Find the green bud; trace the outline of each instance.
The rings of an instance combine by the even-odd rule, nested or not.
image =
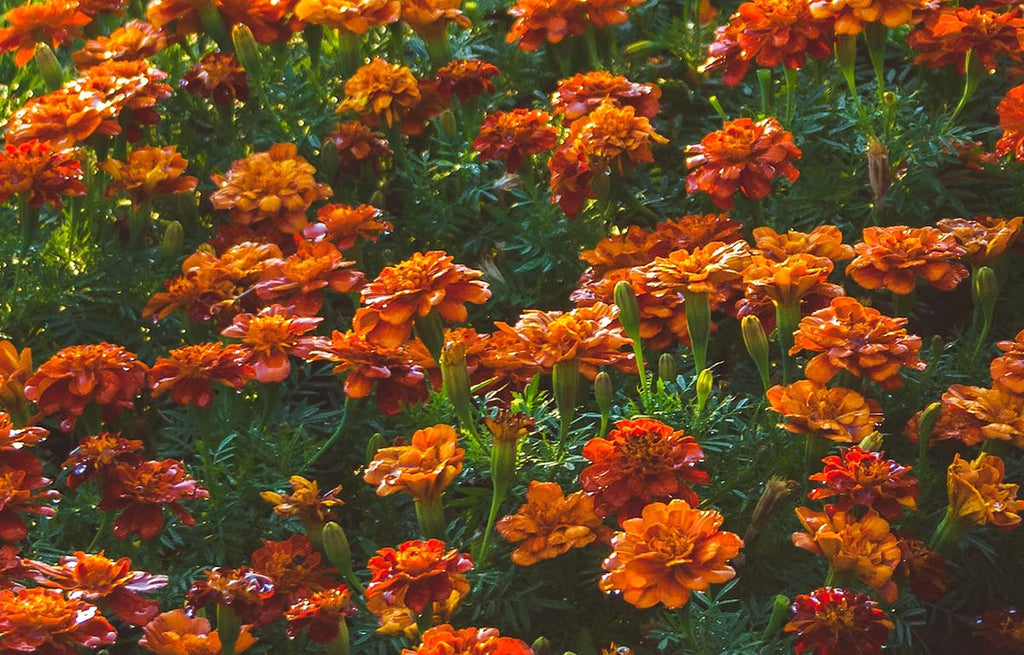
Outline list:
[[[382,208],[386,206],[387,200],[386,196],[381,190],[377,190],[370,196],[369,203],[372,207]]]
[[[702,413],[710,396],[713,385],[713,375],[710,369],[703,369],[698,374],[696,382],[697,408],[697,414]]]
[[[321,143],[318,171],[328,180],[334,181],[338,173],[340,162],[340,154],[338,149],[332,140],[326,140]]]
[[[614,286],[614,301],[619,310],[619,321],[627,335],[636,342],[640,340],[640,310],[634,289],[628,281],[621,280]]]
[[[370,462],[374,459],[375,453],[385,446],[385,439],[379,432],[373,434],[367,443],[366,452],[366,461]]]
[[[540,637],[535,640],[531,646],[534,655],[550,655],[552,654],[550,641],[544,637]]]
[[[53,91],[61,88],[64,83],[64,72],[54,52],[50,46],[44,43],[40,43],[36,45],[34,57],[35,63],[47,86],[48,90]]]
[[[780,594],[773,599],[769,621],[761,637],[766,640],[772,638],[781,628],[784,622],[788,617],[790,613],[791,602],[789,598]]]
[[[663,353],[660,357],[658,363],[658,370],[659,378],[665,382],[671,382],[675,380],[677,376],[676,358],[672,355],[668,353]]]
[[[937,334],[933,335],[930,341],[930,351],[933,356],[937,356],[943,351],[944,347],[944,343],[942,337]]]
[[[757,368],[765,390],[771,386],[770,379],[769,343],[761,322],[756,316],[748,315],[743,318],[741,324],[742,337],[746,348]]]
[[[974,301],[976,305],[981,307],[983,312],[987,315],[991,315],[994,310],[995,304],[998,298],[999,290],[999,283],[993,270],[987,266],[983,266],[974,271],[972,289]]]
[[[894,106],[898,102],[898,98],[897,94],[891,91],[887,91],[883,93],[883,101],[886,105],[890,106]]]
[[[880,432],[876,431],[873,431],[862,439],[859,445],[860,449],[864,451],[873,452],[879,451],[883,443],[883,438]]]
[[[440,316],[435,308],[431,308],[430,312],[425,316],[415,316],[414,323],[416,334],[422,342],[435,361],[439,361],[445,344],[444,327]]]
[[[199,0],[196,6],[200,20],[205,32],[214,38],[221,50],[228,52],[232,51],[232,41],[222,15],[213,0]]]
[[[458,127],[456,119],[451,109],[446,109],[438,116],[438,122],[445,136],[452,139],[458,132]]]
[[[554,363],[552,374],[553,393],[560,419],[559,428],[560,443],[564,443],[575,412],[579,385],[579,365],[576,359]]]
[[[184,229],[182,225],[179,221],[172,220],[167,223],[161,243],[161,250],[164,256],[168,259],[175,259],[182,251],[184,239]]]
[[[328,559],[335,568],[347,579],[354,576],[350,546],[345,533],[339,524],[333,521],[325,524],[322,533],[323,548]]]
[[[594,383],[594,396],[599,409],[603,415],[610,412],[613,400],[614,393],[611,376],[606,371],[600,371],[596,377]]]
[[[919,444],[923,444],[920,449],[925,452],[931,440],[933,431],[939,418],[942,405],[940,402],[933,402],[923,410],[918,420],[918,434]]]
[[[439,362],[442,376],[443,387],[447,396],[455,408],[458,417],[464,429],[473,431],[475,428],[472,416],[472,407],[471,402],[472,396],[466,359],[465,344],[448,343],[443,347]]]
[[[257,44],[251,29],[245,24],[239,23],[232,28],[231,37],[235,52],[236,57],[243,68],[252,78],[256,78],[260,69],[260,56]]]

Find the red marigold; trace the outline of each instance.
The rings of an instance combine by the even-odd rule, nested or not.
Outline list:
[[[458,631],[448,624],[442,624],[423,632],[421,644],[415,649],[403,649],[400,655],[533,655],[533,650],[523,641],[509,637],[502,637],[496,628],[465,628]]]
[[[585,73],[579,73],[569,78],[561,80],[551,99],[554,114],[562,116],[565,124],[570,124],[588,114],[603,104],[609,102],[617,106],[632,106],[636,116],[653,119],[659,111],[659,100],[661,96],[661,89],[655,84],[634,83],[623,76],[616,76],[606,71],[592,71]]]
[[[961,74],[965,74],[965,56],[968,52],[990,73],[996,71],[996,57],[1004,55],[1020,60],[1020,49],[1018,33],[1024,30],[1024,19],[1013,11],[1001,13],[980,6],[972,7],[945,6],[928,14],[923,23],[910,33],[907,39],[907,45],[919,51],[913,62],[933,68],[954,65]]]
[[[222,646],[217,630],[212,630],[209,620],[202,618],[190,618],[183,608],[161,614],[148,623],[143,630],[143,635],[139,642],[140,646],[157,655],[221,655]],[[256,641],[249,632],[248,626],[243,626],[235,643],[235,653],[241,653],[250,648]]]
[[[50,518],[56,513],[52,503],[60,499],[60,493],[55,490],[38,491],[52,481],[41,476],[41,466],[38,470],[28,470],[13,467],[6,463],[0,465],[0,541],[9,542],[21,541],[28,536],[28,528],[20,513],[33,514]]]
[[[1017,241],[1024,223],[1024,215],[1009,219],[979,216],[972,220],[960,218],[949,218],[938,221],[936,227],[942,231],[953,235],[957,242],[966,252],[964,257],[973,267],[990,266],[1007,252]]]
[[[146,6],[146,17],[149,22],[161,29],[172,24],[177,35],[181,36],[204,31],[199,15],[199,8],[200,0],[149,0]]]
[[[1016,161],[1024,161],[1024,83],[1009,90],[997,106],[997,113],[999,117],[999,125],[1003,132],[996,144],[995,153],[1002,158],[1010,154]]]
[[[164,148],[142,147],[133,149],[124,162],[114,159],[109,159],[100,166],[113,179],[106,192],[109,197],[127,191],[135,205],[142,205],[159,195],[171,195],[194,191],[198,179],[184,174],[188,163],[177,151],[176,145]]]
[[[263,545],[253,553],[251,559],[253,572],[267,577],[273,581],[273,595],[264,599],[267,606],[265,616],[269,616],[270,606],[280,617],[293,604],[317,591],[337,584],[330,577],[331,570],[324,567],[322,563],[322,555],[314,550],[312,543],[306,536],[297,534],[284,541],[263,540]]]
[[[330,242],[323,241],[316,243],[300,240],[296,253],[286,258],[269,262],[254,289],[261,300],[277,302],[296,314],[303,316],[313,316],[320,312],[323,304],[323,293],[326,288],[339,293],[357,292],[366,282],[362,271],[348,269],[356,263],[345,260],[341,251]]]
[[[390,548],[379,549],[367,564],[373,578],[366,588],[366,596],[368,600],[377,596],[386,596],[403,599],[403,604],[418,615],[422,614],[431,602],[444,603],[453,592],[463,596],[469,591],[469,585],[464,574],[474,566],[469,556],[454,549],[446,549],[445,543],[437,539],[405,541],[397,550]]]
[[[482,161],[505,161],[507,173],[512,173],[519,169],[527,155],[537,154],[551,150],[555,147],[560,131],[550,123],[552,117],[544,110],[519,108],[507,112],[501,111],[485,115],[478,134],[473,143],[474,150],[478,152]]]
[[[923,540],[910,536],[897,534],[898,542],[901,552],[901,561],[896,574],[907,580],[913,593],[921,600],[927,602],[937,602],[945,595],[948,586],[946,565],[942,556],[928,548]]]
[[[14,195],[26,199],[30,207],[39,207],[48,203],[58,209],[62,207],[61,196],[84,196],[87,190],[82,181],[84,173],[72,150],[54,148],[48,143],[32,140],[18,145],[7,145],[0,153],[0,202],[8,202]]]
[[[556,149],[550,158],[547,165],[550,173],[551,202],[558,205],[569,218],[574,218],[582,211],[585,200],[596,197],[590,185],[594,174],[587,162],[587,156],[571,147],[565,146]]]
[[[23,67],[32,59],[37,43],[49,43],[55,48],[80,35],[80,28],[91,22],[91,17],[80,11],[77,0],[44,0],[38,3],[28,2],[8,10],[2,17],[10,26],[0,29],[0,53],[16,51],[15,62],[16,67]]]
[[[162,509],[165,505],[187,526],[195,525],[195,519],[179,502],[183,500],[206,499],[210,493],[187,474],[181,462],[173,459],[166,459],[161,461],[154,460],[138,463],[118,462],[104,470],[106,476],[101,489],[102,498],[98,506],[103,511],[121,511],[113,524],[113,532],[116,537],[123,539],[136,532],[141,539],[150,539],[159,535],[165,524]]]
[[[149,372],[149,382],[153,397],[157,397],[170,390],[174,402],[179,405],[193,405],[205,408],[213,398],[213,382],[218,382],[239,391],[256,374],[247,363],[248,353],[243,347],[235,345],[225,346],[218,342],[187,346],[169,351],[167,357],[158,358]]]
[[[295,14],[297,18],[312,24],[327,26],[356,35],[362,35],[372,27],[387,25],[398,21],[401,15],[401,3],[397,0],[299,0],[295,7]]]
[[[337,147],[339,158],[337,177],[344,174],[357,178],[367,173],[369,168],[378,173],[382,162],[393,154],[388,141],[370,127],[358,121],[340,122],[336,129],[329,134],[325,140],[325,144],[330,143]]]
[[[498,76],[500,72],[496,66],[485,61],[460,59],[453,61],[438,69],[435,75],[438,90],[445,98],[457,97],[464,102],[485,94],[494,94],[496,90],[491,78]]]
[[[62,464],[62,469],[69,470],[67,480],[68,488],[75,489],[96,475],[105,475],[108,470],[117,464],[123,462],[133,466],[142,462],[143,441],[125,439],[118,433],[104,432],[83,439]]]
[[[36,653],[40,655],[74,655],[82,647],[94,649],[104,645],[113,644],[117,638],[117,631],[102,615],[96,606],[79,599],[72,599],[57,590],[39,587],[31,589],[0,590],[0,653]]]
[[[233,53],[212,52],[187,70],[180,83],[185,90],[211,99],[215,104],[226,105],[233,104],[235,100],[244,103],[249,100],[250,94],[248,77]]]
[[[646,505],[653,502],[666,502],[676,499],[683,499],[691,506],[697,506],[699,499],[690,484],[710,484],[710,476],[698,467],[704,460],[704,453],[694,438],[659,421],[647,418],[619,420],[605,438],[591,439],[583,449],[582,456],[593,463],[580,473],[580,484],[583,491],[594,498],[596,510],[603,516],[614,514],[621,525],[625,525],[625,521],[639,516]]]
[[[308,629],[310,639],[316,643],[329,643],[339,635],[340,623],[357,612],[357,608],[352,602],[351,592],[344,584],[333,588],[319,591],[299,600],[289,608],[285,615],[288,622],[287,635],[293,638]]]
[[[376,58],[369,63],[360,67],[345,83],[345,99],[338,108],[338,113],[352,111],[360,115],[363,121],[375,128],[380,121],[389,127],[393,124],[402,122],[421,100],[419,85],[409,68],[398,64],[391,64],[381,58]]]
[[[578,36],[583,34],[588,26],[587,15],[587,3],[582,0],[518,0],[507,12],[515,19],[506,37],[507,43],[516,43],[521,50],[532,52],[546,41],[550,43],[559,43],[567,36]]]
[[[377,495],[385,496],[400,492],[408,493],[418,502],[433,504],[438,503],[446,488],[461,472],[465,451],[458,444],[458,433],[449,425],[440,424],[419,430],[412,434],[409,445],[397,445],[379,449],[365,471],[364,481],[377,487]]]
[[[796,633],[797,641],[794,648],[797,655],[842,655],[856,653],[860,655],[880,655],[894,624],[869,596],[837,588],[825,587],[814,591],[809,594],[796,596],[792,608],[794,615],[784,628],[785,633]]]
[[[315,329],[323,319],[319,317],[308,317],[298,316],[281,305],[275,304],[262,310],[256,314],[240,314],[234,317],[232,325],[222,331],[222,335],[241,339],[241,344],[249,353],[247,363],[253,368],[257,380],[262,383],[279,382],[287,378],[291,371],[289,355],[304,357],[308,355],[312,344],[311,337],[301,336]]]
[[[205,580],[194,580],[187,593],[185,600],[185,611],[190,616],[194,616],[197,610],[211,604],[230,607],[233,612],[243,624],[248,624],[255,628],[264,626],[280,617],[280,613],[276,607],[267,602],[275,593],[274,582],[269,577],[260,574],[248,567],[240,567],[233,569],[215,567],[205,572]]]
[[[793,144],[793,135],[784,129],[775,118],[769,117],[756,122],[747,117],[725,122],[722,129],[708,134],[699,144],[688,146],[685,151],[687,168],[692,170],[686,180],[687,193],[694,193],[699,190],[709,193],[715,205],[724,209],[733,209],[734,197],[737,190],[749,199],[760,200],[770,194],[772,178],[783,176],[792,183],[799,177],[799,171],[791,164],[802,157],[802,151]]]
[[[862,450],[857,446],[840,450],[840,455],[831,455],[823,459],[825,465],[823,471],[810,476],[809,480],[824,483],[824,487],[814,489],[807,496],[814,501],[838,496],[835,503],[825,506],[826,512],[849,511],[856,505],[871,507],[883,518],[889,521],[895,521],[902,517],[904,509],[915,510],[918,493],[918,481],[909,475],[911,467],[904,466],[893,460],[883,459],[884,452],[872,452]]]
[[[836,262],[852,259],[855,253],[853,247],[842,243],[843,236],[840,230],[834,225],[817,226],[808,233],[790,230],[783,234],[777,233],[769,227],[754,228],[752,232],[757,247],[763,255],[776,261],[782,261],[794,254],[805,253],[818,257],[824,257]]]
[[[887,227],[868,227],[863,230],[864,241],[853,246],[858,256],[847,266],[846,273],[861,286],[867,289],[885,288],[896,294],[904,295],[912,292],[916,284],[916,278],[920,277],[941,290],[950,291],[969,275],[967,269],[956,261],[967,253],[958,243],[956,238],[933,227],[913,228],[905,226]]]
[[[855,391],[840,387],[830,389],[810,380],[799,380],[787,386],[776,385],[766,392],[770,410],[782,415],[784,420],[779,426],[793,433],[815,435],[840,443],[857,443],[873,432],[883,418],[878,403],[867,399]]]
[[[145,383],[145,378],[148,367],[133,354],[122,347],[106,343],[73,346],[62,349],[41,366],[25,385],[26,398],[36,403],[41,417],[60,413],[60,429],[69,433],[90,402],[114,411],[120,408],[132,408]]]
[[[82,49],[72,53],[72,58],[76,66],[81,70],[109,61],[123,61],[145,59],[167,47],[167,35],[163,30],[145,21],[132,19],[106,36],[99,36],[86,42]]]
[[[354,248],[363,241],[377,242],[382,234],[388,234],[393,228],[393,223],[383,219],[381,210],[366,204],[355,206],[340,204],[332,204],[323,206],[317,213],[318,222],[307,226],[303,232],[303,236],[313,242],[328,241],[341,251],[347,251]]]

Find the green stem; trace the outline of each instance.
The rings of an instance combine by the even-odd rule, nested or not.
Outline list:
[[[885,84],[884,73],[884,67],[888,33],[888,28],[880,22],[872,22],[865,25],[864,34],[868,47],[870,59],[874,68],[879,102],[884,103]]]
[[[944,132],[952,128],[956,120],[976,90],[981,80],[984,70],[978,58],[973,56],[973,49],[969,49],[965,55],[965,74],[964,87],[960,98],[953,112],[944,124],[943,129]]]
[[[335,430],[305,462],[299,470],[300,473],[306,470],[313,464],[336,442],[350,422],[350,416],[354,414],[360,405],[359,399],[354,399],[347,396],[344,405],[345,412],[340,422]]]
[[[435,500],[423,501],[416,499],[415,504],[416,514],[420,529],[424,537],[428,539],[433,538],[444,540],[446,527],[441,499],[439,498]]]
[[[711,318],[710,301],[708,293],[693,293],[686,291],[684,295],[685,299],[684,307],[695,366],[696,374],[699,375],[706,367],[708,346],[710,338],[711,326]]]
[[[895,317],[900,317],[904,318],[909,317],[912,311],[914,303],[914,294],[913,291],[908,294],[893,294],[894,312]]]
[[[782,358],[781,358],[783,378],[783,384],[788,384],[793,381],[796,365],[790,352],[794,345],[794,333],[798,328],[801,317],[800,300],[794,303],[786,304],[776,303],[776,320],[778,336]]]
[[[788,66],[784,66],[785,94],[786,109],[785,118],[785,123],[787,127],[792,127],[795,111],[795,94],[797,86],[797,71]]]
[[[856,49],[856,35],[838,35],[834,48],[836,58],[841,72],[847,84],[859,118],[862,125],[866,130],[870,131],[870,127],[865,110],[857,92],[855,73]]]
[[[354,33],[344,30],[339,30],[338,34],[339,38],[339,46],[338,53],[341,76],[347,79],[359,68],[362,62],[361,55],[361,37]]]
[[[39,213],[39,208],[30,206],[30,194],[26,192],[18,195],[18,202],[19,220],[21,231],[21,249],[23,254],[27,253],[34,242],[38,233]]]
[[[553,366],[552,375],[552,382],[556,404],[559,414],[559,445],[558,449],[559,457],[564,456],[567,439],[571,424],[574,418],[579,384],[579,366],[576,359],[558,362]]]
[[[822,436],[811,433],[807,433],[805,441],[805,478],[819,471],[822,465],[822,459],[829,449],[830,441]]]
[[[650,382],[647,375],[646,365],[643,352],[642,341],[638,338],[633,338],[632,346],[637,366],[638,375],[640,380],[640,385],[641,403],[646,412],[650,410],[651,398]],[[607,417],[602,415],[602,425],[607,427]]]
[[[952,508],[948,507],[946,512],[943,518],[937,527],[929,542],[929,548],[941,555],[945,556],[953,546],[959,543],[964,533],[964,526],[952,516]]]
[[[107,531],[113,520],[113,512],[108,511],[103,513],[101,523],[96,532],[93,538],[87,547],[86,552],[91,554],[94,553],[100,539]]]

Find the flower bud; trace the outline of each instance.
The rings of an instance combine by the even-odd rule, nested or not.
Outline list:
[[[182,251],[184,239],[184,229],[182,225],[179,221],[172,220],[167,223],[161,243],[161,250],[164,256],[168,259],[175,259]]]
[[[669,353],[663,353],[660,357],[658,363],[658,370],[659,378],[665,382],[671,382],[675,380],[677,376],[677,369],[675,357]]]
[[[994,271],[990,268],[986,266],[982,266],[974,272],[972,283],[972,294],[976,307],[980,307],[984,315],[990,319],[995,307],[996,302],[999,294],[999,285]]]
[[[637,343],[640,338],[640,310],[634,289],[628,281],[621,280],[614,286],[614,301],[619,310],[619,321],[627,335]]]
[[[221,645],[221,653],[225,655],[234,655],[236,643],[241,632],[241,621],[230,606],[218,604],[216,609],[217,627],[217,633],[220,639]]]
[[[338,523],[331,521],[324,525],[322,533],[322,539],[324,551],[328,559],[344,578],[354,577],[350,544],[344,531]]]
[[[457,134],[458,130],[457,122],[451,109],[446,109],[438,116],[438,122],[444,135],[449,138],[453,138]]]
[[[439,362],[444,391],[455,408],[457,415],[464,429],[474,430],[471,405],[471,393],[468,370],[466,360],[465,344],[459,343],[448,343],[443,348]]]
[[[40,43],[36,45],[34,57],[35,64],[47,86],[48,90],[53,91],[61,88],[64,83],[64,72],[52,48],[48,44]]]
[[[222,15],[216,5],[214,0],[200,0],[196,3],[196,9],[205,32],[213,37],[222,51],[229,52],[232,50],[232,41]]]
[[[232,28],[231,37],[237,59],[250,78],[257,79],[260,68],[260,57],[258,47],[251,29],[247,25],[239,23]]]
[[[777,633],[791,613],[791,602],[789,598],[784,595],[779,594],[774,597],[772,604],[769,621],[762,635],[763,640],[771,639]]]
[[[942,337],[937,334],[933,335],[930,341],[930,351],[933,356],[937,356],[943,351],[944,347],[944,343]]]
[[[612,405],[614,392],[611,377],[606,371],[600,371],[596,377],[594,383],[594,394],[597,405],[602,415],[603,416],[609,413]]]
[[[918,434],[919,444],[923,444],[921,448],[924,452],[931,440],[933,431],[940,415],[942,405],[941,402],[933,402],[923,410],[918,420]]]
[[[383,435],[378,432],[373,434],[367,443],[366,452],[366,461],[371,462],[378,451],[384,446],[385,442]]]
[[[318,171],[328,180],[334,180],[337,176],[340,164],[340,154],[338,149],[331,140],[326,140],[321,143]]]
[[[551,644],[547,638],[543,637],[540,637],[535,640],[531,646],[534,655],[552,655]]]
[[[698,374],[696,382],[697,408],[697,413],[701,415],[710,396],[713,385],[713,375],[710,369],[703,369]]]
[[[771,386],[770,379],[769,343],[761,322],[756,316],[748,315],[743,318],[741,324],[742,337],[746,348],[757,368],[765,390]]]
[[[748,545],[757,536],[767,523],[777,512],[780,507],[797,486],[795,481],[772,477],[766,482],[765,487],[754,509],[749,526],[743,538]]]
[[[552,372],[553,395],[559,412],[560,426],[560,440],[563,444],[574,416],[579,384],[579,365],[577,360],[574,359],[555,363]]]
[[[876,431],[873,431],[862,439],[859,444],[859,448],[864,451],[873,452],[879,451],[883,443],[883,438],[880,432]]]
[[[866,154],[868,166],[869,180],[874,196],[874,210],[876,214],[885,209],[885,197],[892,183],[892,170],[889,158],[888,148],[876,137],[870,136],[867,143]]]
[[[445,344],[444,327],[440,316],[435,308],[432,308],[426,316],[416,316],[414,319],[414,325],[416,334],[431,355],[435,361],[439,361]]]

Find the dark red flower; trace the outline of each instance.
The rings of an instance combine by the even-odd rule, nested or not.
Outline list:
[[[840,455],[831,455],[823,459],[824,471],[809,476],[809,480],[824,483],[825,487],[812,490],[807,497],[813,500],[838,497],[833,504],[826,505],[826,511],[848,511],[855,505],[874,508],[884,520],[893,521],[900,519],[904,509],[915,510],[918,493],[918,484],[916,479],[908,475],[911,469],[891,459],[883,459],[884,453],[865,451],[856,446],[840,450]]]
[[[121,511],[113,524],[113,534],[122,539],[136,532],[141,539],[150,539],[159,535],[165,524],[162,510],[166,506],[187,526],[195,525],[195,519],[179,502],[183,500],[206,499],[210,493],[187,474],[181,462],[173,459],[166,459],[161,461],[153,460],[137,464],[121,462],[107,469],[101,491],[103,496],[97,508],[106,511]]]
[[[837,588],[825,587],[795,598],[792,608],[795,616],[784,627],[785,632],[797,633],[797,641],[794,648],[796,655],[876,655],[880,654],[894,625],[886,616],[885,612],[868,596]]]

